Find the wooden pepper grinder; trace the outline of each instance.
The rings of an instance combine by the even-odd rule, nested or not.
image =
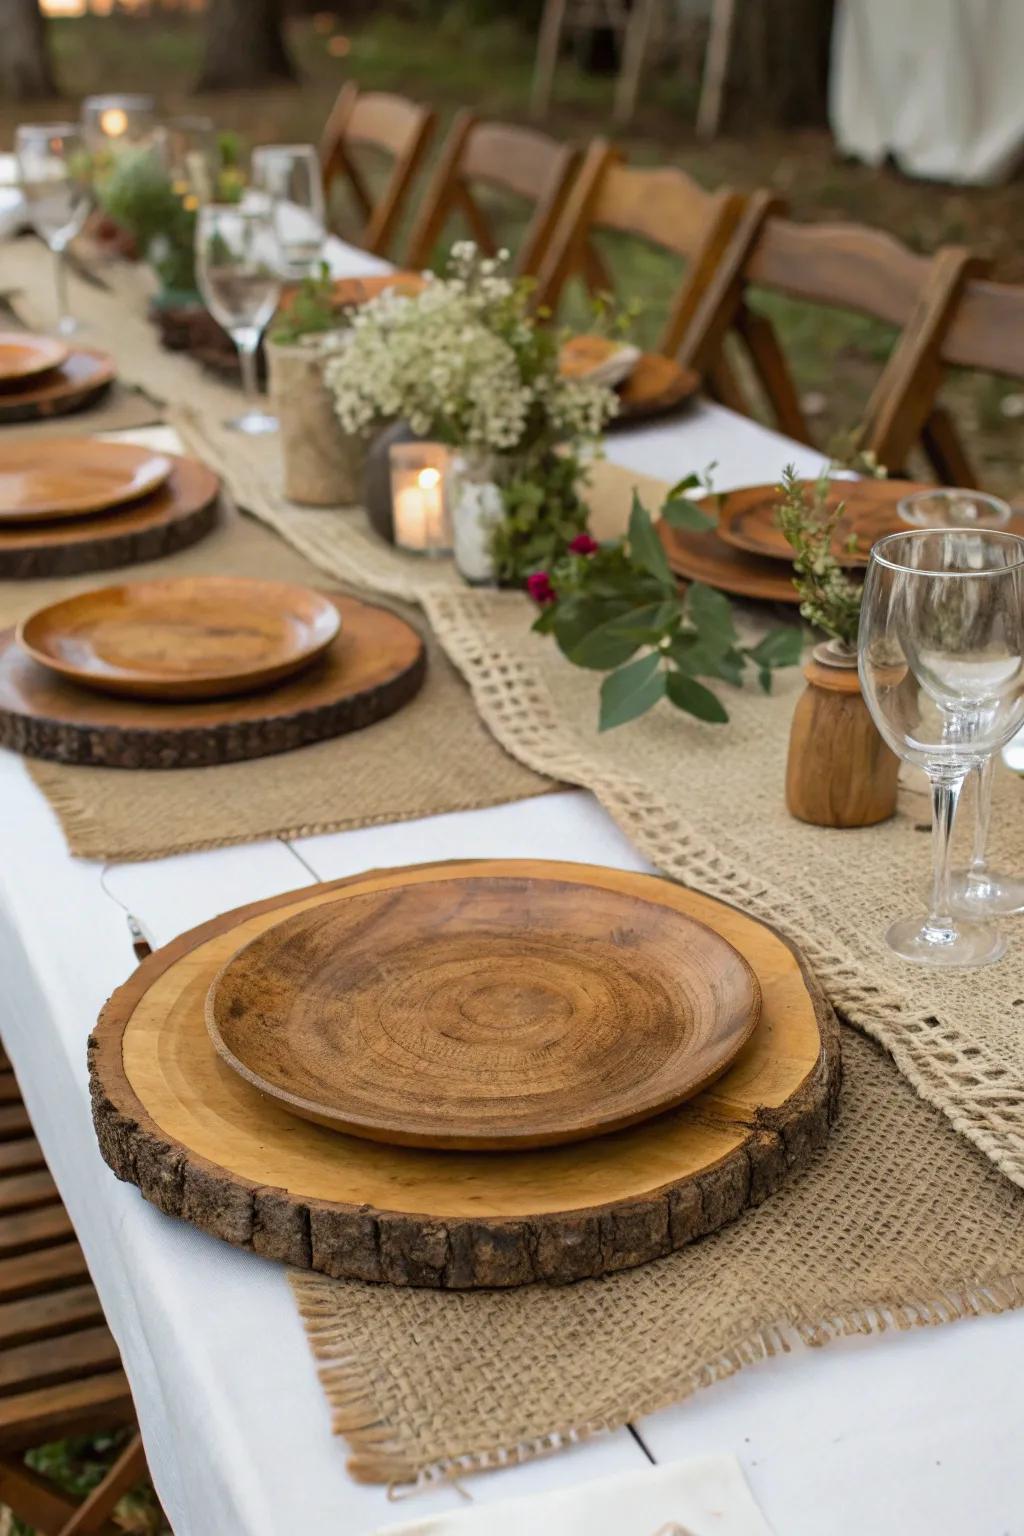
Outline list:
[[[861,692],[856,659],[825,643],[816,647],[804,671],[808,685],[797,704],[791,727],[786,780],[786,803],[791,816],[818,826],[847,828],[872,825],[891,817],[896,807],[899,760],[884,743],[872,719]]]

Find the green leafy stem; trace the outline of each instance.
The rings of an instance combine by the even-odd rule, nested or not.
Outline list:
[[[567,660],[578,666],[608,673],[601,687],[599,728],[606,731],[639,717],[663,698],[683,711],[710,723],[725,723],[729,716],[719,697],[701,679],[715,679],[740,687],[747,667],[752,666],[765,693],[771,691],[773,670],[798,663],[803,645],[800,628],[788,626],[771,631],[755,646],[741,646],[727,597],[704,584],[694,582],[681,594],[650,514],[635,493],[626,539],[599,545],[585,535],[574,540],[567,553],[550,572],[535,573],[528,582],[529,592],[542,607],[533,629],[553,636]],[[692,474],[671,488],[660,515],[672,527],[699,532],[715,526],[715,520],[688,494],[704,482]]]

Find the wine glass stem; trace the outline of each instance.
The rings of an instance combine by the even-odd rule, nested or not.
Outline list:
[[[235,330],[233,335],[240,359],[243,391],[247,406],[254,409],[258,403],[257,353],[260,334],[256,328],[246,327]]]
[[[929,915],[925,927],[937,934],[951,935],[956,931],[951,909],[950,846],[956,811],[965,776],[961,774],[954,777],[933,778],[931,783],[933,816],[932,833],[933,861],[933,881]]]
[[[57,331],[63,331],[69,312],[68,304],[67,273],[65,247],[63,243],[59,243],[52,246],[54,261],[56,303],[57,307]]]
[[[986,870],[986,853],[992,805],[992,789],[994,769],[994,755],[990,755],[974,768],[976,795],[974,841],[970,869],[971,876],[983,877]]]

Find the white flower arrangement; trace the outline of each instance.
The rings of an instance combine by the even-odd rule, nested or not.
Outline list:
[[[575,448],[596,440],[617,408],[617,397],[607,386],[561,377],[558,364],[559,338],[530,314],[530,286],[507,275],[507,252],[494,259],[482,258],[472,242],[455,245],[444,278],[428,277],[423,290],[411,295],[387,289],[358,309],[324,370],[340,422],[346,433],[362,435],[384,420],[403,419],[417,435],[434,438],[462,448],[501,454],[529,453],[563,443]]]

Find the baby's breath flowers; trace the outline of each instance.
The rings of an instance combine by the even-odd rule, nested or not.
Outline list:
[[[581,452],[596,443],[617,406],[617,396],[605,386],[562,377],[558,363],[561,337],[531,313],[531,284],[508,275],[508,252],[485,259],[471,242],[455,245],[444,277],[428,277],[423,289],[415,295],[388,289],[355,311],[324,371],[341,425],[350,434],[366,433],[379,423],[401,419],[419,436],[433,438],[472,454],[498,456],[494,480],[502,487],[507,515],[493,537],[500,578],[513,581],[553,556],[585,525],[586,514],[576,490],[583,473]]]

